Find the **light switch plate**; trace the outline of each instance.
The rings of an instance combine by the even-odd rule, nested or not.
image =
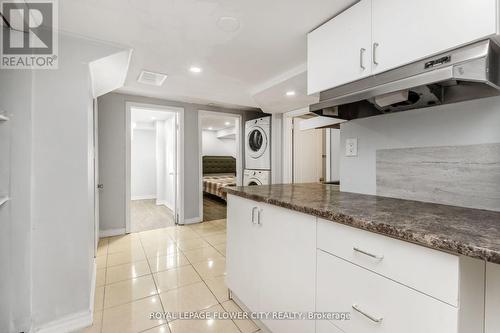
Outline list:
[[[351,157],[353,156],[357,156],[358,152],[358,142],[357,138],[350,138],[346,139],[346,147],[345,156]]]

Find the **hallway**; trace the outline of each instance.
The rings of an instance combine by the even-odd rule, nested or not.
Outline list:
[[[165,332],[180,333],[213,332],[236,332],[251,333],[259,331],[253,322],[246,320],[183,320],[179,319],[168,322],[164,320],[149,320],[150,312],[173,312],[196,311],[223,312],[240,312],[241,310],[234,302],[228,299],[228,293],[225,283],[226,220],[216,220],[188,226],[176,226],[102,239],[99,244],[97,260],[97,277],[94,310],[94,325],[81,333],[100,332],[104,333],[147,332],[156,333]]]

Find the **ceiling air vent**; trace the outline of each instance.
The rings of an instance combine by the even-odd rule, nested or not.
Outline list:
[[[167,77],[167,75],[143,70],[140,74],[137,81],[140,83],[149,85],[160,86],[162,85]]]

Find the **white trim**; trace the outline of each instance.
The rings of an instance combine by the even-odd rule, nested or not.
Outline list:
[[[94,311],[94,301],[95,297],[96,281],[97,266],[96,262],[96,258],[94,256],[93,261],[92,267],[91,286],[91,291],[90,295],[89,304],[90,312],[93,313]]]
[[[147,200],[156,199],[156,194],[149,194],[151,195],[136,196],[132,196],[131,199],[132,201],[137,200]]]
[[[100,238],[105,237],[109,237],[113,236],[122,235],[126,234],[126,229],[124,228],[120,228],[116,229],[112,229],[100,230],[100,234],[99,232]]]
[[[77,313],[69,315],[54,321],[48,323],[38,328],[34,328],[34,332],[39,333],[52,333],[71,332],[79,330],[92,325],[93,321],[93,312],[88,310]]]
[[[203,221],[203,218],[199,216],[198,217],[187,219],[184,220],[184,224],[190,224],[199,223]]]
[[[325,174],[325,182],[330,182],[332,177],[331,174],[331,129],[326,128],[325,133],[325,142],[326,140],[325,149],[325,154],[326,158],[325,169],[326,167]]]
[[[293,118],[304,115],[310,113],[309,108],[302,108],[300,109],[291,111],[283,114],[283,134],[282,132],[283,144],[282,148],[283,150],[283,162],[282,166],[283,170],[282,179],[285,184],[289,183],[293,183]]]
[[[40,327],[34,329],[33,331],[37,333],[50,333],[71,332],[83,329],[93,324],[93,318],[94,302],[96,282],[96,262],[94,257],[92,266],[91,287],[89,302],[89,309],[75,314],[68,315],[64,317],[45,324]]]
[[[125,195],[126,208],[125,229],[126,233],[130,233],[130,213],[131,191],[131,124],[131,109],[132,107],[165,112],[175,112],[177,115],[177,124],[179,127],[179,136],[176,151],[177,159],[176,196],[176,206],[174,210],[174,215],[178,213],[179,219],[178,223],[182,224],[184,220],[184,164],[184,109],[185,108],[159,104],[150,104],[131,101],[126,101],[126,119],[125,123],[126,139],[126,177],[125,182],[126,186]]]
[[[164,200],[157,200],[156,203],[157,206],[164,206],[173,212],[175,207],[174,207],[166,201]]]
[[[198,148],[199,180],[199,213],[201,217],[192,218],[185,221],[185,224],[203,222],[203,183],[202,152],[203,148],[202,143],[202,136],[201,115],[212,115],[236,118],[238,123],[236,130],[236,144],[237,148],[236,153],[236,174],[237,172],[236,183],[238,186],[242,186],[243,182],[243,166],[242,143],[242,135],[243,131],[242,114],[237,114],[214,111],[198,110]],[[187,222],[189,221],[196,221],[194,222]]]

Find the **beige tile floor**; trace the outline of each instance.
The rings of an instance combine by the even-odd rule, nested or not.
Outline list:
[[[217,220],[189,226],[175,226],[101,239],[98,248],[96,286],[94,309],[94,325],[80,332],[119,333],[135,332],[166,333],[230,333],[234,332],[251,333],[258,332],[258,328],[253,322],[246,320],[177,320],[169,321],[148,319],[151,312],[209,311],[216,312],[234,312],[242,310],[229,299],[225,279],[226,220]]]

